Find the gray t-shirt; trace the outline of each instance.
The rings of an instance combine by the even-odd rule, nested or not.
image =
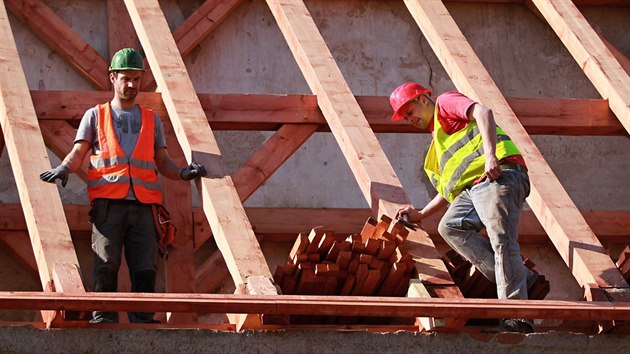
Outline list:
[[[124,109],[115,106],[111,106],[113,121],[114,132],[121,147],[127,156],[130,157],[134,150],[138,139],[141,126],[141,112],[139,106],[135,105],[133,109]],[[97,110],[95,106],[86,111],[80,123],[74,143],[81,140],[89,142],[92,149],[92,153],[96,154],[100,152],[100,148],[97,133]],[[157,113],[154,113],[155,126],[154,131],[155,132],[154,145],[155,149],[159,148],[166,147],[166,142],[162,123]]]
[[[132,155],[138,140],[142,120],[141,117],[141,110],[137,104],[131,109],[125,109],[111,105],[111,110],[112,114],[114,131],[119,144],[128,158]],[[86,111],[80,123],[74,143],[83,140],[89,142],[92,150],[92,154],[100,153],[100,149],[97,132],[97,109],[94,107]],[[166,142],[162,123],[157,113],[154,113],[154,148],[166,148]],[[136,199],[131,188],[126,199]]]

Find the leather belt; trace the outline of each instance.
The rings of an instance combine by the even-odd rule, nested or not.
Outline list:
[[[502,163],[501,162],[500,167],[502,170],[511,169],[520,171],[526,173],[528,171],[526,167],[522,165],[513,163]]]

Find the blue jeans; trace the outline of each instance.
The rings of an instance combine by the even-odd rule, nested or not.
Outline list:
[[[523,204],[530,191],[529,177],[526,173],[516,170],[508,169],[502,171],[501,177],[494,181],[486,180],[465,190],[454,199],[440,222],[438,232],[453,249],[469,261],[487,278],[496,283],[498,299],[527,299],[527,280],[531,272],[523,263],[518,242],[518,225]],[[480,232],[485,227],[488,238],[483,237]]]

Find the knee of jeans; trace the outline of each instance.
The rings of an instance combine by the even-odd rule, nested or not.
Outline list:
[[[444,238],[448,237],[450,229],[447,222],[443,219],[439,221],[438,228],[438,233]]]

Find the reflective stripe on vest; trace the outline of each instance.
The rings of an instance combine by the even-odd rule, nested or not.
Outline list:
[[[464,128],[450,135],[443,129],[437,117],[437,103],[434,115],[434,137],[427,153],[425,160],[424,168],[431,183],[441,195],[451,202],[468,186],[485,173],[485,159],[482,139],[479,128],[476,122],[472,121]],[[499,160],[509,156],[520,154],[519,150],[501,128],[497,126],[496,131],[497,136],[496,155]]]
[[[90,156],[90,167],[88,175],[88,195],[91,202],[96,198],[123,199],[128,195],[130,186],[132,187],[136,199],[143,203],[154,203],[161,204],[162,197],[154,159],[154,132],[155,124],[153,111],[141,107],[141,127],[137,142],[131,157],[129,159],[117,140],[114,130],[110,103],[97,105],[97,134],[101,153]]]

